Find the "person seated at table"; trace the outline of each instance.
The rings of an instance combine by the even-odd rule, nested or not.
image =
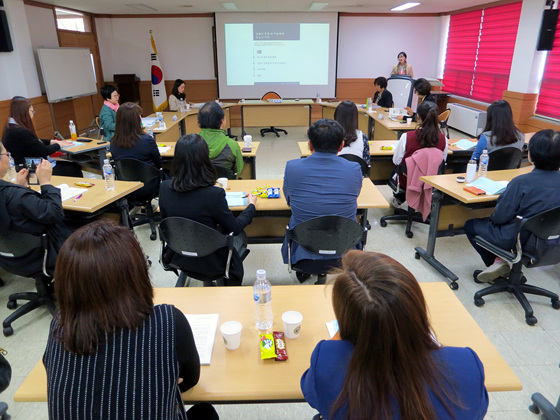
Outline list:
[[[369,165],[371,159],[369,145],[369,141],[366,135],[358,129],[358,113],[357,108],[354,102],[346,100],[340,103],[335,110],[334,115],[334,120],[340,123],[344,130],[344,143],[343,147],[338,154],[340,155],[347,154],[351,154],[360,157]]]
[[[343,256],[341,269],[335,271],[332,292],[332,303],[339,330],[333,339],[320,341],[312,353],[310,366],[301,379],[301,388],[307,402],[320,413],[325,420],[334,419],[370,420],[393,419],[426,420],[440,419],[473,420],[483,419],[488,409],[488,394],[484,384],[484,368],[477,354],[470,348],[442,346],[437,340],[430,325],[426,302],[418,282],[412,274],[398,262],[383,253],[349,251]]]
[[[427,101],[420,104],[417,109],[418,121],[419,127],[415,130],[409,131],[402,134],[394,150],[393,159],[393,163],[398,166],[419,149],[427,147],[436,147],[442,150],[443,159],[447,157],[448,142],[445,136],[439,131],[438,114],[438,109],[436,103]],[[393,206],[398,207],[404,202],[405,193],[407,182],[405,173],[401,171],[397,171],[395,175],[398,175],[398,182],[394,182],[400,187],[392,201]]]
[[[251,223],[256,211],[255,206],[257,199],[251,192],[247,197],[248,205],[236,218],[228,207],[224,188],[216,186],[216,173],[209,157],[209,152],[207,144],[199,134],[190,134],[181,137],[177,143],[173,160],[174,176],[171,180],[163,182],[160,188],[160,198],[159,202],[162,218],[171,217],[181,217],[196,221],[226,234],[233,231],[234,237],[234,250],[229,275],[230,279],[226,281],[226,285],[241,285],[244,273],[242,261],[247,250],[247,237],[243,229]],[[207,276],[215,276],[217,268],[221,268],[226,257],[226,248],[206,257],[202,257],[193,262],[193,258],[188,258],[189,270],[196,271]],[[167,249],[164,256],[165,260],[178,266],[185,265],[184,258],[171,250]]]
[[[404,51],[400,51],[398,55],[398,61],[397,65],[394,66],[392,70],[391,75],[407,75],[413,78],[413,70],[411,65],[407,63],[407,55]]]
[[[4,146],[11,155],[16,165],[25,166],[25,157],[47,159],[48,156],[56,152],[60,151],[61,147],[73,146],[73,141],[59,140],[53,139],[51,140],[39,139],[36,134],[33,122],[35,111],[31,101],[26,97],[16,96],[11,99],[10,105],[9,118],[3,131],[2,142]],[[65,170],[77,165],[71,162],[61,162],[59,166],[55,164],[54,171],[55,175],[65,175]]]
[[[390,108],[393,106],[393,99],[392,95],[390,91],[386,90],[387,86],[387,79],[384,77],[377,77],[374,82],[374,89],[375,93],[373,99],[373,103],[381,107]]]
[[[29,171],[22,168],[17,175],[17,184],[4,180],[9,167],[9,159],[5,147],[0,144],[0,232],[12,231],[31,234],[39,236],[46,233],[53,250],[58,251],[71,232],[63,222],[65,217],[62,206],[60,189],[51,185],[52,166],[47,160],[43,160],[36,166],[36,176],[40,186],[40,193],[27,188]]]
[[[186,101],[185,86],[185,82],[180,79],[176,79],[173,86],[172,91],[168,99],[169,111],[180,111],[181,100]]]
[[[55,294],[60,311],[53,317],[43,361],[47,375],[47,398],[49,418],[54,419],[118,418],[191,419],[185,411],[181,394],[198,383],[200,375],[200,362],[190,325],[184,314],[172,305],[154,305],[153,298],[154,294],[143,250],[131,230],[106,220],[91,223],[73,233],[60,250],[55,270]],[[206,406],[210,413],[215,413],[212,406]]]
[[[312,154],[308,158],[291,160],[287,162],[284,175],[283,192],[292,214],[288,226],[292,228],[299,224],[313,218],[330,215],[342,216],[356,221],[357,207],[357,200],[362,187],[362,172],[359,164],[337,157],[337,153],[344,147],[344,129],[338,122],[330,119],[320,119],[311,125],[307,133],[309,140],[309,148]],[[323,260],[328,259],[338,260],[341,256],[333,255],[321,255],[309,252],[301,247],[296,243],[291,244],[291,258],[292,264],[298,263],[300,270],[304,273],[306,268],[311,272],[325,265]],[[287,241],[285,238],[282,247],[283,263],[288,264],[288,252]],[[302,282],[309,278],[310,274],[296,273],[298,280]]]
[[[229,137],[224,129],[226,123],[224,110],[215,102],[211,101],[204,104],[200,109],[198,113],[198,123],[201,129],[200,134],[204,139],[208,145],[210,159],[213,165],[225,172],[219,176],[226,176],[231,179],[240,174],[244,165],[242,153],[238,143]]]
[[[431,85],[429,81],[423,78],[420,78],[414,81],[413,88],[418,97],[418,107],[421,103],[428,102],[432,102],[437,104],[437,100],[431,93]],[[405,107],[409,115],[412,116],[413,121],[417,121],[417,114],[409,107]]]
[[[489,106],[487,110],[487,118],[484,130],[479,139],[471,158],[478,161],[484,149],[490,152],[506,147],[514,147],[522,150],[525,143],[525,137],[523,133],[516,128],[513,119],[512,110],[510,104],[504,100],[498,100]]]
[[[106,141],[110,141],[114,134],[116,121],[116,113],[119,108],[119,95],[115,87],[111,85],[105,85],[100,88],[100,93],[104,101],[99,116],[99,123],[101,128],[103,128]]]
[[[110,149],[113,159],[116,161],[126,158],[136,159],[149,164],[158,169],[162,167],[161,157],[156,143],[154,137],[146,133],[142,127],[141,120],[142,109],[138,104],[127,102],[120,106],[116,114],[115,133],[111,141]]]
[[[479,254],[487,268],[477,275],[477,281],[482,282],[491,282],[499,277],[506,277],[510,271],[509,263],[474,243],[474,237],[478,235],[501,248],[508,249],[515,249],[516,239],[516,225],[515,221],[518,216],[528,218],[556,207],[560,206],[560,132],[551,130],[542,130],[534,135],[529,142],[529,159],[534,165],[534,169],[529,173],[517,176],[509,182],[504,192],[498,197],[497,204],[491,217],[467,220],[464,227],[465,233],[472,245]],[[521,240],[523,245],[527,240],[528,236],[522,233]]]

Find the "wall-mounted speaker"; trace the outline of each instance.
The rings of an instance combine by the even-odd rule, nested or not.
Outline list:
[[[540,33],[539,40],[537,46],[538,51],[548,50],[552,50],[555,36],[559,13],[559,9],[551,9],[543,11],[543,16]]]
[[[13,46],[11,38],[6,14],[4,10],[0,10],[0,52],[9,52],[13,51]]]

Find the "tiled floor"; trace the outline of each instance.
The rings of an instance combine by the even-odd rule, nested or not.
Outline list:
[[[459,276],[460,288],[455,293],[484,331],[523,383],[523,391],[491,393],[488,419],[507,420],[538,419],[527,410],[532,392],[541,392],[552,401],[556,401],[560,393],[560,312],[552,309],[547,299],[530,298],[539,322],[531,328],[525,323],[522,309],[512,297],[504,294],[487,297],[485,307],[478,308],[473,305],[473,294],[482,287],[472,281],[472,271],[481,267],[481,261],[464,236],[441,238],[437,241],[436,256]],[[51,315],[44,309],[39,309],[17,321],[14,325],[15,334],[7,338],[0,336],[0,346],[8,351],[7,357],[13,368],[12,384],[0,397],[10,405],[10,411],[15,419],[47,419],[46,403],[13,403],[14,392],[43,354]],[[376,221],[390,210],[370,210],[369,219],[373,227],[368,236],[367,250],[386,253],[401,262],[422,282],[438,282],[444,279],[424,262],[414,259],[414,246],[426,246],[428,226],[413,225],[414,236],[411,240],[405,237],[403,224],[390,224],[385,228],[378,227]],[[288,128],[289,135],[276,138],[273,134],[261,139],[257,129],[248,130],[255,140],[261,141],[257,159],[257,177],[261,179],[282,178],[286,160],[299,158],[296,141],[305,139],[305,130],[301,128]],[[256,404],[252,405],[228,405],[216,406],[222,419],[310,419],[315,412],[305,404]],[[245,262],[246,279],[243,284],[250,285],[254,280],[254,273],[259,268],[265,268],[272,284],[298,284],[294,274],[289,274],[280,257],[280,245],[252,245],[250,254]],[[136,229],[137,236],[153,262],[151,275],[154,286],[171,287],[175,282],[175,276],[162,270],[158,263],[159,241],[150,241],[147,225]],[[528,282],[536,282],[546,288],[560,292],[560,266],[526,270]],[[32,281],[1,273],[6,285],[0,289],[0,319],[4,319],[10,312],[5,306],[8,294],[18,291],[34,289]],[[391,193],[388,187],[382,186],[381,190],[388,199]]]

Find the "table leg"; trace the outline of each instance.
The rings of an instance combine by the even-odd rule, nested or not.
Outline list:
[[[182,118],[179,123],[179,127],[181,135],[182,136],[186,134],[186,129],[185,118]]]
[[[309,123],[308,125],[310,128],[311,124],[311,120],[312,116],[311,118],[312,112],[312,106],[310,105],[308,106],[309,112]]]
[[[367,233],[371,228],[371,227],[368,222],[367,215],[368,217],[368,208],[360,210],[362,216],[360,225],[361,223],[362,228],[366,228],[366,236],[365,234],[364,246],[367,242]]]
[[[106,154],[107,150],[104,146],[104,148],[98,149],[100,165],[100,169],[102,172],[103,174],[103,169],[104,161],[106,158]]]
[[[120,217],[122,225],[126,227],[127,228],[132,230],[132,223],[130,219],[129,211],[128,202],[126,198],[122,198],[116,202],[117,207],[120,209]]]
[[[437,235],[437,231],[441,206],[444,197],[444,193],[435,189],[433,190],[431,207],[429,233],[426,250],[420,247],[415,248],[416,253],[415,256],[417,259],[422,258],[442,275],[451,280],[450,287],[454,290],[458,289],[458,285],[457,283],[458,277],[435,258],[434,254]]]
[[[241,135],[242,139],[245,135],[246,134],[244,128],[244,106],[242,105],[240,106],[241,120],[241,124],[242,130]]]

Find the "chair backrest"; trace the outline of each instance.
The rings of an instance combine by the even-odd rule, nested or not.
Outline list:
[[[354,220],[349,219],[341,216],[322,216],[308,220],[297,225],[291,229],[287,226],[286,235],[288,243],[288,255],[290,256],[291,241],[294,241],[307,250],[315,254],[326,255],[339,256],[350,249],[354,248],[360,242],[365,243],[365,239],[366,229]]]
[[[223,248],[228,248],[227,259],[224,263],[225,277],[229,278],[229,268],[231,261],[233,250],[233,233],[226,235],[210,227],[195,221],[189,219],[178,217],[169,217],[162,220],[159,226],[160,237],[162,244],[162,252],[166,242],[173,252],[184,257],[197,258],[208,256]]]
[[[269,99],[282,99],[280,95],[276,92],[272,91],[268,91],[270,92],[266,92],[262,97],[261,100],[265,101]]]
[[[355,155],[351,154],[342,154],[338,156],[350,161],[359,163],[362,171],[363,177],[369,177],[370,170],[370,166],[361,158]]]
[[[489,157],[488,168],[489,171],[496,170],[514,169],[519,167],[521,163],[522,155],[522,151],[515,147],[505,147],[500,149],[495,150],[489,153]]]
[[[447,109],[447,110],[438,115],[438,122],[442,123],[443,122],[447,122],[447,121],[449,118],[451,111],[452,110]]]
[[[393,104],[395,108],[400,108],[409,107],[411,104],[413,93],[413,80],[409,76],[393,75],[387,80],[387,90],[391,92],[393,99]]]
[[[53,267],[47,267],[48,249],[48,242],[46,234],[39,236],[18,232],[10,231],[0,235],[0,267],[13,274],[25,277],[33,277],[37,275],[43,275],[50,276],[50,272],[54,267],[54,259],[52,262]]]
[[[162,171],[147,163],[136,159],[126,158],[115,161],[115,164],[117,179],[125,181],[139,181],[143,183],[143,187],[129,195],[129,198],[133,200],[141,200],[155,198],[159,193],[159,187],[162,177]]]
[[[523,251],[526,261],[526,266],[542,266],[556,264],[560,262],[560,206],[523,220],[520,226],[520,230],[525,230],[530,232],[531,236],[523,247]]]
[[[236,174],[229,170],[221,166],[215,165],[213,163],[214,169],[215,169],[217,178],[225,177],[229,179],[233,180],[237,179],[237,174]]]

